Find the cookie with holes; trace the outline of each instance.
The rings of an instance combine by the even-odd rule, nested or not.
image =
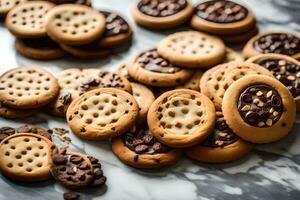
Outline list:
[[[195,70],[193,75],[188,81],[183,84],[176,87],[176,89],[185,88],[185,89],[189,89],[197,91],[201,90],[200,89],[200,80],[203,74],[203,71],[201,70]]]
[[[192,3],[188,0],[137,0],[134,4],[131,10],[131,13],[136,23],[147,28],[154,29],[164,29],[177,27],[182,24],[186,22],[191,16],[193,11],[193,7]]]
[[[158,168],[176,163],[181,157],[181,150],[168,147],[157,140],[149,130],[146,124],[142,124],[134,127],[123,135],[112,140],[112,150],[115,155],[124,163],[135,168],[148,169]]]
[[[46,1],[31,1],[33,2],[28,2],[20,4],[12,9],[6,16],[5,24],[9,31],[14,35],[19,38],[37,38],[44,37],[47,35],[45,27],[45,17],[48,12],[54,7],[53,3]]]
[[[20,39],[16,39],[15,43],[15,47],[18,52],[24,56],[30,58],[40,60],[45,60],[58,59],[63,57],[66,53],[60,47],[60,46],[49,38],[47,37],[43,38]]]
[[[89,7],[80,5],[70,4],[65,4],[57,6],[48,13],[46,17],[46,29],[49,36],[56,42],[68,45],[81,45],[90,43],[96,40],[104,33],[105,27],[105,20],[104,15]]]
[[[46,180],[51,178],[50,169],[52,163],[51,160],[52,154],[56,152],[56,148],[51,141],[44,137],[40,136],[36,134],[24,133],[18,133],[5,138],[0,144],[0,157],[1,161],[0,168],[1,172],[8,177],[13,180],[18,181],[30,182]]]
[[[57,80],[53,75],[46,71],[40,68],[30,67],[22,67],[18,68],[15,68],[6,72],[0,76],[1,87],[0,88],[0,101],[4,105],[12,108],[21,109],[29,109],[38,108],[43,106],[51,102],[58,95],[59,91],[59,86]]]
[[[249,62],[255,63],[264,67],[272,72],[275,78],[285,85],[289,90],[293,96],[295,100],[297,106],[297,110],[300,110],[300,62],[293,58],[285,55],[279,54],[262,54],[250,58],[246,61]]]
[[[215,109],[213,103],[209,99],[209,98],[202,94],[193,90],[183,89],[175,89],[177,90],[172,90],[163,94],[156,99],[149,109],[147,118],[149,129],[156,138],[163,143],[171,147],[179,148],[192,146],[204,140],[210,132],[213,129],[216,117]]]
[[[274,78],[261,75],[250,75],[240,79],[231,85],[225,93],[222,106],[224,118],[231,129],[239,136],[243,139],[255,143],[268,143],[276,141],[284,137],[292,130],[296,114],[296,106],[293,97],[287,88],[280,82]]]
[[[219,63],[224,59],[225,55],[225,46],[223,42],[217,37],[194,31],[188,31],[184,32],[179,32],[172,34],[165,38],[158,44],[157,49],[158,53],[164,58],[168,60],[173,64],[184,67],[191,68],[209,68]]]
[[[37,113],[38,111],[38,109],[22,109],[24,110],[9,107],[2,104],[0,104],[0,117],[6,118],[9,119],[13,119],[26,118],[31,116]]]
[[[143,85],[138,83],[132,82],[131,83],[132,89],[133,93],[132,91],[133,96],[138,104],[139,108],[139,112],[138,123],[142,123],[142,122],[146,121],[148,111],[152,103],[154,102],[155,98],[153,93],[150,89]]]
[[[243,62],[244,60],[243,56],[238,52],[230,48],[226,47],[226,51],[225,58],[224,57],[223,63],[231,62],[232,61],[239,62]]]
[[[296,58],[300,58],[300,38],[299,34],[290,32],[279,31],[275,31],[273,32],[265,32],[258,35],[254,37],[250,40],[248,42],[245,46],[243,50],[243,55],[247,58],[260,54],[273,53],[282,54]]]
[[[9,11],[19,4],[22,3],[27,2],[27,0],[0,0],[0,17],[5,17]]]
[[[127,65],[128,75],[138,82],[142,83],[146,85],[161,87],[173,86],[185,83],[194,73],[190,70],[181,68],[181,67],[172,64],[167,60],[161,57],[158,53],[156,49],[151,49],[136,55]]]
[[[261,74],[273,77],[272,73],[264,68],[258,65],[252,63],[234,62],[231,62],[219,65],[210,69],[205,72],[200,80],[200,91],[205,95],[211,99],[215,106],[217,110],[221,110],[223,96],[228,87],[235,81],[239,79],[244,76],[251,74]]]
[[[100,47],[109,47],[121,45],[127,43],[131,40],[133,33],[132,29],[128,23],[123,17],[118,14],[112,12],[104,11],[100,11],[105,17],[106,24],[104,33],[102,37],[99,42]]]
[[[194,15],[191,21],[191,25],[194,29],[205,32],[222,35],[242,33],[246,32],[255,27],[255,18],[252,11],[242,5],[232,1],[226,0],[210,0],[208,1],[203,1],[196,5]]]
[[[88,157],[79,153],[62,151],[54,155],[52,159],[53,164],[51,168],[51,173],[55,180],[65,187],[72,189],[81,189],[87,186],[92,182],[93,178],[93,169],[92,164],[88,158]]]
[[[205,140],[194,146],[189,148],[185,149],[184,153],[189,157],[195,160],[210,163],[224,163],[240,159],[248,154],[252,150],[253,146],[252,144],[245,141],[239,138],[228,126],[225,121],[222,113],[217,111],[217,118],[215,126],[213,130]]]
[[[73,101],[69,107],[66,114],[68,123],[73,132],[79,137],[92,140],[97,140],[115,137],[120,135],[124,133],[131,128],[134,124],[138,116],[139,111],[138,106],[133,96],[126,92],[122,90],[113,88],[101,88],[99,89],[95,89],[86,93],[82,95],[78,98]]]

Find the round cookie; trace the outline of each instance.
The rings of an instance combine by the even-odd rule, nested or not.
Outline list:
[[[195,70],[194,73],[194,74],[187,82],[182,85],[177,86],[176,89],[185,88],[185,89],[189,89],[197,91],[201,90],[200,89],[200,80],[203,74],[203,71],[199,70]]]
[[[73,46],[69,45],[61,44],[60,45],[63,50],[76,57],[89,59],[90,58],[102,58],[106,57],[111,54],[111,50],[100,47],[99,46],[97,43],[94,42],[92,43],[79,46]]]
[[[1,142],[6,138],[16,133],[15,129],[11,127],[1,127],[0,130],[0,142]]]
[[[67,152],[63,151],[53,156],[52,160],[53,164],[51,168],[51,173],[55,180],[65,187],[72,189],[81,189],[87,186],[92,182],[93,178],[93,168],[91,163],[87,156],[80,154],[81,153]]]
[[[275,78],[285,85],[289,90],[293,96],[295,100],[297,108],[297,110],[300,110],[300,62],[295,59],[291,57],[280,54],[262,54],[250,58],[246,61],[249,62],[255,63],[264,67],[272,72]]]
[[[69,107],[66,115],[68,124],[72,130],[77,136],[85,139],[96,140],[110,138],[123,134],[125,132],[133,126],[138,116],[139,109],[137,104],[133,96],[126,92],[118,89],[112,88],[102,88],[93,90],[82,95],[78,98],[73,101]]]
[[[121,64],[116,68],[115,73],[126,78],[126,79],[130,81],[135,81],[129,76],[128,71],[126,66],[127,65],[123,63]]]
[[[227,125],[221,112],[217,112],[217,118],[216,123],[214,129],[204,141],[200,143],[195,146],[185,149],[184,153],[189,157],[195,160],[210,163],[224,163],[237,160],[245,156],[252,150],[253,146],[252,144],[244,141],[239,138]]]
[[[296,106],[293,97],[286,87],[276,79],[261,75],[249,75],[237,81],[231,85],[225,93],[222,107],[224,118],[231,129],[239,136],[243,139],[255,143],[268,143],[276,141],[287,135],[293,127],[296,115]]]
[[[207,1],[203,1],[198,4],[195,8],[195,13],[191,21],[191,26],[195,29],[201,31],[208,32],[214,34],[220,34],[224,35],[229,34],[235,34],[245,32],[255,26],[255,19],[252,11],[244,6],[232,1],[224,0],[211,0]]]
[[[48,72],[40,68],[32,67],[21,67],[19,68],[15,68],[6,72],[0,76],[1,87],[0,88],[0,102],[9,107],[19,109],[29,109],[42,107],[52,101],[56,97],[59,92],[59,86],[56,78]]]
[[[51,1],[51,2],[59,5],[62,4],[77,4],[81,5],[90,6],[91,8],[92,4],[91,0],[49,0],[47,1]]]
[[[37,38],[44,37],[47,35],[45,27],[45,17],[48,12],[54,7],[53,3],[45,1],[33,1],[29,2],[23,3],[15,7],[8,13],[6,17],[5,24],[9,31],[14,35],[19,38]]]
[[[252,63],[232,62],[219,65],[210,69],[205,72],[200,80],[200,91],[205,95],[211,99],[215,106],[217,110],[221,110],[223,96],[228,87],[235,81],[244,76],[251,74],[261,74],[273,77],[271,72],[260,66]]]
[[[248,41],[243,50],[243,55],[247,58],[260,54],[270,53],[274,53],[287,55],[296,58],[300,56],[300,38],[299,34],[290,32],[276,31],[272,32],[266,32],[259,34]]]
[[[100,187],[105,184],[107,179],[106,176],[103,175],[103,172],[101,168],[101,164],[100,164],[99,160],[94,157],[90,156],[88,156],[88,158],[90,161],[92,165],[93,171],[93,178],[91,182],[90,181],[89,186],[94,187]]]
[[[245,43],[249,41],[253,36],[257,35],[259,31],[257,27],[256,26],[246,32],[235,34],[230,35],[226,35],[216,34],[216,36],[220,37],[225,43],[229,45]]]
[[[115,155],[124,163],[135,168],[148,169],[158,168],[176,163],[180,159],[181,155],[181,151],[178,149],[173,149],[164,145],[158,141],[151,133],[146,125],[141,125],[136,127],[135,127],[120,137],[113,139],[112,144],[112,150]]]
[[[46,60],[57,59],[61,58],[67,53],[61,49],[59,45],[46,36],[45,38],[23,39],[16,39],[15,46],[15,47],[18,52],[26,57],[34,59],[42,60]]]
[[[22,109],[24,110],[19,109],[11,108],[4,105],[1,105],[0,108],[0,117],[7,118],[7,119],[11,119],[26,118],[31,116],[37,113],[38,111],[38,109]]]
[[[192,146],[205,139],[213,128],[216,116],[214,105],[207,97],[200,93],[192,90],[184,89],[177,89],[165,93],[158,97],[151,106],[148,112],[148,123],[149,129],[156,138],[163,143],[171,147],[179,148]]]
[[[90,43],[94,41],[102,35],[105,29],[105,20],[103,15],[95,10],[89,7],[80,5],[70,4],[66,4],[57,6],[48,13],[46,19],[46,29],[49,36],[56,42],[68,45],[81,45]]]
[[[208,68],[213,66],[219,63],[224,59],[225,55],[225,46],[223,42],[217,37],[194,31],[187,31],[185,32],[178,32],[170,35],[164,39],[158,44],[157,49],[158,53],[163,57],[168,60],[173,64],[184,67],[193,68]]]
[[[241,54],[230,48],[226,47],[226,52],[225,57],[223,61],[223,63],[231,62],[232,61],[239,62],[243,62],[244,60],[243,56]]]
[[[154,101],[155,99],[154,95],[150,89],[143,85],[138,83],[131,82],[133,96],[135,99],[139,107],[139,112],[138,123],[142,123],[142,122],[146,121],[148,111],[151,105]]]
[[[184,83],[191,77],[193,73],[191,70],[183,69],[170,63],[170,62],[161,57],[158,53],[156,49],[152,49],[141,53],[133,58],[127,65],[127,70],[130,77],[137,81],[146,85],[161,87],[173,86]]]
[[[105,17],[106,24],[105,26],[105,30],[103,35],[98,44],[102,47],[107,47],[118,46],[128,42],[132,39],[133,32],[127,21],[122,17],[119,15],[115,13],[105,11],[101,11],[101,12]]]
[[[27,2],[27,0],[0,0],[0,17],[5,17],[9,11],[19,4],[22,3]]]
[[[186,22],[191,16],[193,11],[193,7],[192,3],[188,0],[151,0],[153,1],[145,0],[140,0],[133,4],[131,11],[131,13],[136,23],[147,28],[156,29],[162,29],[173,28],[178,26]]]
[[[4,139],[0,144],[0,158],[1,160],[0,169],[2,173],[13,180],[18,181],[30,182],[46,180],[51,177],[50,171],[51,161],[51,157],[56,149],[52,142],[46,138],[35,134],[25,133],[21,133],[12,135]]]

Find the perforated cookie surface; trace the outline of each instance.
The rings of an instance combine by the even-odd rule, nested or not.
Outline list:
[[[0,16],[5,16],[11,9],[19,4],[28,1],[26,0],[0,0]]]

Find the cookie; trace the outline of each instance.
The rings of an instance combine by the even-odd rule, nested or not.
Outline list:
[[[192,75],[194,73],[190,70],[184,69],[180,67],[176,66],[172,64],[167,60],[161,57],[158,53],[156,49],[152,49],[141,53],[134,57],[127,65],[127,69],[129,76],[138,82],[142,83],[146,85],[162,87],[173,86],[185,83]]]
[[[99,160],[94,157],[90,156],[88,156],[88,158],[90,161],[92,165],[93,171],[93,178],[91,182],[90,181],[89,186],[94,187],[100,187],[105,184],[107,179],[106,176],[103,175],[103,172],[101,168],[101,164],[100,164]]]
[[[14,128],[10,127],[1,127],[0,130],[0,142],[1,142],[6,138],[14,134],[16,133],[14,132],[16,132]]]
[[[164,39],[158,44],[157,49],[158,53],[163,57],[168,60],[173,64],[184,67],[193,68],[208,68],[213,66],[219,63],[224,59],[225,55],[225,46],[223,42],[217,37],[194,31],[187,31],[185,32],[178,32],[170,35]]]
[[[130,81],[135,81],[129,76],[128,71],[126,66],[127,65],[123,63],[121,64],[116,68],[115,73],[126,78],[126,79]]]
[[[139,113],[138,122],[141,123],[145,121],[146,121],[148,111],[151,105],[154,101],[155,99],[154,95],[150,89],[143,85],[138,83],[131,82],[132,89],[133,93],[133,97],[134,97],[139,107]]]
[[[192,3],[188,0],[150,0],[152,1],[146,0],[140,0],[133,4],[131,11],[132,16],[136,23],[147,28],[154,29],[162,29],[173,28],[178,26],[186,22],[191,16],[193,11],[193,7]]]
[[[48,72],[40,68],[32,67],[21,67],[19,68],[15,68],[6,72],[0,76],[1,87],[0,88],[0,102],[9,107],[17,109],[29,109],[42,107],[52,101],[56,97],[59,92],[59,86],[56,78]]]
[[[79,46],[74,46],[62,44],[60,45],[63,50],[76,57],[89,59],[90,58],[102,58],[106,57],[111,54],[111,50],[100,47],[99,47],[97,43],[94,42],[92,43]]]
[[[75,192],[71,191],[69,192],[65,192],[63,195],[64,200],[80,200],[81,197],[80,194],[79,194]]]
[[[295,59],[291,57],[280,54],[262,54],[260,55],[254,56],[247,60],[247,62],[252,62],[264,67],[269,70],[273,73],[274,77],[287,87],[293,96],[295,100],[297,108],[297,110],[300,110],[300,62]]]
[[[220,35],[216,34],[216,36],[221,38],[225,43],[229,45],[234,44],[240,44],[248,42],[253,36],[257,35],[259,31],[257,27],[256,26],[246,32],[236,34],[228,35]]]
[[[226,52],[225,57],[223,61],[223,63],[231,62],[232,61],[239,62],[243,62],[244,60],[243,56],[241,54],[230,48],[226,47]]]
[[[29,2],[23,3],[15,7],[8,13],[6,17],[5,24],[9,31],[14,35],[19,38],[37,38],[44,37],[47,35],[45,27],[45,17],[48,12],[54,7],[53,3],[45,1],[33,1]]]
[[[47,1],[51,1],[51,2],[59,5],[60,4],[77,4],[81,5],[90,6],[91,8],[92,4],[91,0],[49,0]]]
[[[157,140],[149,130],[147,125],[143,124],[134,128],[126,133],[120,137],[113,139],[112,144],[112,150],[115,155],[124,163],[135,168],[148,169],[158,168],[176,163],[180,159],[181,155],[181,150],[168,147],[163,144]]]
[[[138,116],[139,109],[137,104],[133,96],[126,92],[118,89],[112,88],[102,88],[93,90],[82,95],[78,98],[73,101],[69,107],[66,115],[68,124],[72,130],[77,136],[85,139],[96,140],[110,138],[120,135],[130,129],[135,122]]]
[[[105,17],[106,24],[105,26],[105,30],[103,35],[98,44],[102,47],[107,47],[118,46],[126,43],[130,41],[132,37],[133,32],[127,21],[124,18],[117,14],[112,12],[102,11],[101,12]]]
[[[207,1],[202,1],[197,5],[195,7],[195,13],[191,21],[191,26],[195,29],[200,31],[207,32],[212,34],[225,35],[229,35],[241,33],[246,32],[251,29],[255,26],[255,19],[252,11],[242,5],[232,1],[224,0],[211,0]]]
[[[61,58],[67,53],[61,49],[59,45],[47,37],[43,38],[25,39],[16,39],[15,46],[16,50],[21,54],[26,57],[34,59],[42,60],[46,60],[57,59]]]
[[[273,77],[271,72],[260,66],[252,63],[232,62],[219,65],[210,69],[205,72],[200,80],[200,91],[205,95],[211,99],[215,106],[217,110],[221,110],[223,96],[228,87],[235,81],[244,76],[251,74],[261,74]]]
[[[13,9],[13,8],[21,3],[27,2],[27,0],[0,0],[0,17],[5,17],[10,10]]]
[[[287,88],[277,80],[268,76],[258,75],[249,75],[237,81],[231,85],[225,93],[222,107],[224,118],[231,129],[239,136],[243,139],[255,143],[268,143],[276,141],[284,137],[292,130],[296,114],[296,106],[293,97]]]
[[[7,119],[11,119],[26,118],[31,116],[37,113],[38,111],[38,109],[26,109],[20,110],[22,109],[11,108],[0,103],[0,117],[7,118]]]
[[[216,123],[214,129],[205,140],[198,144],[192,147],[185,149],[184,153],[189,157],[195,160],[203,162],[212,163],[224,163],[234,161],[240,159],[248,154],[252,150],[253,146],[252,144],[244,141],[237,136],[227,125],[221,112],[217,112],[217,118]]]
[[[52,159],[53,164],[51,168],[51,173],[54,179],[62,185],[68,188],[73,189],[81,189],[87,186],[92,182],[93,178],[93,168],[91,163],[87,156],[83,155],[79,153],[71,152],[66,152],[64,151],[54,155]]]
[[[51,177],[50,170],[51,162],[51,158],[52,154],[56,149],[52,142],[46,138],[35,134],[25,133],[21,133],[12,135],[4,139],[0,144],[0,157],[1,161],[0,168],[1,172],[8,177],[13,180],[18,181],[30,182],[46,180]]]
[[[177,89],[164,93],[158,97],[151,106],[148,112],[148,117],[147,117],[149,129],[156,138],[163,143],[171,147],[179,148],[192,146],[205,139],[213,128],[216,116],[213,103],[204,95],[196,91],[185,89]]]
[[[81,45],[90,43],[94,41],[102,35],[105,29],[105,19],[103,15],[95,10],[89,7],[80,5],[70,4],[66,4],[57,6],[48,13],[46,17],[46,29],[49,36],[56,42],[68,45]]]
[[[182,85],[177,86],[176,89],[185,88],[185,89],[189,89],[197,91],[201,90],[200,89],[200,80],[203,74],[203,71],[199,70],[195,70],[193,75],[187,82]]]
[[[261,54],[272,53],[283,54],[288,56],[295,57],[295,58],[300,56],[300,38],[299,34],[290,32],[275,31],[273,32],[265,32],[258,35],[254,37],[250,40],[248,42],[245,46],[243,50],[243,53],[244,57],[249,58],[256,55]]]

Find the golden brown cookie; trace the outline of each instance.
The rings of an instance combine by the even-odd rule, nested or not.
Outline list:
[[[0,0],[0,17],[5,17],[8,12],[16,6],[21,3],[27,2],[27,0]]]
[[[116,68],[115,73],[124,77],[128,80],[131,81],[135,81],[132,79],[133,78],[129,76],[128,71],[126,66],[127,65],[123,63],[121,64]]]
[[[273,77],[271,72],[258,65],[250,63],[234,62],[231,62],[219,65],[208,70],[204,73],[200,81],[200,91],[212,100],[217,110],[221,110],[222,100],[225,92],[230,85],[235,81],[244,76],[251,74],[260,74],[267,75]]]
[[[15,68],[6,72],[0,76],[1,87],[0,88],[0,102],[9,107],[20,109],[27,109],[38,108],[43,106],[47,104],[51,101],[58,95],[59,91],[59,86],[57,80],[53,75],[46,71],[40,68],[32,67],[22,67],[18,68]]]
[[[164,58],[168,60],[173,64],[184,67],[193,68],[208,68],[213,66],[219,63],[224,59],[225,55],[225,46],[223,42],[217,37],[194,31],[187,31],[185,32],[178,32],[170,35],[164,39],[158,44],[157,49],[158,53]]]
[[[225,93],[222,106],[224,117],[230,128],[239,136],[245,140],[255,143],[268,143],[276,141],[287,135],[293,127],[296,115],[296,106],[293,97],[287,88],[277,80],[268,76],[258,75],[250,75],[240,79],[231,85]]]
[[[43,60],[48,60],[61,58],[67,53],[61,49],[59,45],[50,39],[50,38],[46,37],[46,38],[23,39],[17,39],[16,38],[15,47],[18,52],[26,57],[34,59]]]
[[[131,82],[133,96],[138,104],[139,108],[139,112],[138,123],[142,123],[142,122],[146,121],[148,111],[151,105],[154,101],[155,99],[154,95],[150,89],[143,85],[138,83]]]
[[[51,177],[50,171],[51,161],[51,157],[56,149],[52,142],[46,138],[36,134],[24,133],[18,133],[20,134],[15,134],[4,139],[0,144],[0,157],[1,161],[0,165],[0,169],[2,173],[13,180],[18,181],[30,182],[46,180]]]
[[[300,110],[300,62],[293,58],[285,55],[279,54],[262,54],[250,58],[246,61],[249,62],[255,63],[257,64],[264,67],[269,70],[273,73],[274,77],[287,87],[293,96],[295,100],[297,106],[297,110]]]
[[[192,147],[185,149],[184,153],[189,157],[198,161],[206,162],[211,163],[223,163],[237,160],[245,156],[252,150],[253,146],[252,144],[244,141],[237,136],[227,125],[221,112],[217,112],[217,118],[216,123],[214,129],[205,140],[198,144]]]
[[[190,70],[184,69],[178,66],[173,65],[167,60],[161,57],[158,53],[156,49],[152,49],[141,53],[136,56],[126,65],[129,76],[135,80],[146,85],[161,87],[173,86],[185,83],[192,75],[194,73]]]
[[[188,0],[151,0],[153,1],[145,0],[137,0],[134,4],[131,10],[131,13],[136,23],[147,28],[156,29],[162,29],[173,28],[178,26],[186,22],[191,16],[193,11],[193,7],[192,3]]]
[[[246,32],[238,33],[239,34],[224,35],[216,34],[216,36],[220,37],[225,43],[229,45],[232,44],[242,44],[248,42],[253,36],[257,35],[259,31],[258,28],[259,27],[254,26],[254,27]]]
[[[156,140],[152,133],[148,129],[147,125],[144,124],[133,128],[120,137],[113,139],[112,144],[112,151],[120,160],[126,164],[136,168],[149,169],[158,168],[176,163],[180,159],[181,155],[181,150],[168,147]]]
[[[250,40],[248,42],[245,46],[243,50],[243,53],[244,57],[249,58],[251,57],[259,54],[272,53],[282,54],[297,58],[298,57],[300,56],[300,38],[299,34],[290,32],[280,31],[275,31],[271,32],[265,32],[258,35],[254,37]]]
[[[193,75],[187,82],[182,85],[177,86],[176,89],[185,88],[185,89],[189,89],[197,91],[200,91],[200,80],[203,74],[203,71],[201,70],[195,70]]]
[[[90,58],[102,58],[106,57],[111,54],[111,50],[100,47],[97,43],[94,42],[92,43],[79,46],[74,46],[62,44],[60,45],[63,50],[76,57],[89,59]]]
[[[133,96],[126,92],[118,89],[112,88],[101,88],[93,90],[82,95],[78,98],[73,101],[69,107],[67,111],[67,120],[68,124],[72,130],[77,136],[85,139],[96,140],[110,138],[121,135],[131,128],[134,124],[138,116],[139,109],[137,104]]]
[[[239,62],[243,62],[244,60],[243,56],[238,52],[237,52],[234,50],[230,48],[226,47],[226,53],[225,57],[223,61],[223,63],[231,62],[232,61]]]
[[[103,15],[95,10],[89,7],[80,5],[70,4],[66,4],[57,6],[48,13],[46,19],[46,29],[49,36],[56,42],[68,45],[81,45],[90,43],[96,40],[101,36],[105,29],[105,20]]]
[[[12,9],[6,16],[5,24],[9,31],[17,37],[20,38],[35,38],[44,37],[47,35],[45,27],[45,17],[48,12],[54,7],[53,3],[45,1],[30,1],[32,2],[27,2],[20,4]]]
[[[151,132],[158,140],[167,145],[175,148],[190,147],[205,139],[213,128],[216,116],[214,105],[207,97],[200,93],[192,90],[184,89],[177,89],[164,93],[158,97],[151,106],[148,112],[148,125]]]
[[[7,106],[0,104],[0,117],[11,119],[24,118],[29,117],[37,113],[38,111],[38,109],[22,109],[24,110],[19,109],[11,108]]]

